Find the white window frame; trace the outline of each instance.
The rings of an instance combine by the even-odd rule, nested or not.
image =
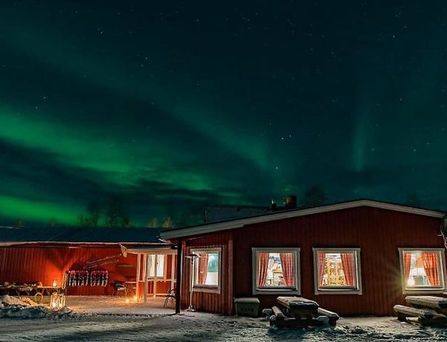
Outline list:
[[[207,247],[205,248],[195,248],[190,250],[191,254],[197,254],[201,252],[212,253],[218,253],[218,285],[200,285],[196,284],[195,276],[196,274],[195,269],[197,266],[198,257],[193,260],[190,278],[191,282],[191,287],[194,292],[199,292],[214,293],[221,294],[222,274],[222,247]]]
[[[444,248],[415,248],[398,248],[399,253],[399,257],[401,278],[402,288],[403,294],[428,293],[443,293],[446,289],[446,283],[445,279],[446,275],[445,250]],[[441,287],[407,287],[404,273],[403,256],[403,252],[419,252],[417,251],[426,252],[435,252],[439,253],[440,259],[440,275]]]
[[[313,248],[313,256],[314,278],[314,291],[315,295],[345,294],[349,294],[362,295],[361,267],[361,255],[360,257],[361,250],[360,248],[356,248]],[[329,253],[339,253],[354,252],[355,273],[356,271],[355,278],[356,283],[354,287],[349,287],[329,288],[331,287],[324,288],[319,286],[318,262],[318,252]]]
[[[300,273],[300,255],[301,249],[297,247],[252,247],[252,291],[253,295],[283,295],[292,294],[301,295],[301,277],[299,277]],[[278,287],[262,288],[257,287],[257,279],[258,277],[257,272],[258,270],[257,259],[256,255],[260,252],[271,253],[292,253],[294,257],[295,269],[295,287],[291,288]]]
[[[167,256],[166,254],[149,254],[147,255],[148,259],[147,264],[148,269],[147,273],[148,277],[149,280],[153,280],[155,278],[162,280],[166,280],[167,270]],[[159,257],[160,256],[164,258],[163,265],[163,275],[157,275],[157,269]],[[151,275],[151,262],[149,259],[154,255],[155,255],[154,275]]]

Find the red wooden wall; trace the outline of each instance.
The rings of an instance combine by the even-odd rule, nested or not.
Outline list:
[[[118,255],[122,252],[119,247],[87,246],[80,247],[74,246],[58,246],[41,244],[39,245],[33,245],[10,247],[0,247],[0,282],[20,283],[35,282],[39,281],[46,285],[52,285],[54,279],[61,285],[64,272],[85,262],[111,256]],[[136,268],[136,256],[129,253],[126,258],[121,256],[117,263],[107,264],[99,267],[109,272],[109,284],[105,287],[94,286],[72,287],[67,288],[68,295],[109,295],[113,293],[113,288],[112,283],[115,281],[135,280]]]
[[[191,248],[196,246],[207,247],[222,247],[221,260],[221,267],[222,273],[220,293],[198,292],[194,292],[192,303],[198,311],[203,311],[219,313],[231,314],[233,305],[233,291],[232,276],[233,272],[232,251],[233,251],[231,237],[231,233],[225,232],[212,234],[204,238],[194,240],[189,244],[184,245],[183,252],[183,257],[191,253]],[[189,259],[184,258],[183,262],[182,283],[181,290],[182,308],[186,308],[189,304],[190,293],[189,293],[191,281],[190,274],[191,267]]]
[[[417,215],[368,207],[359,207],[271,222],[261,223],[239,229],[209,234],[187,241],[186,255],[192,246],[223,246],[226,251],[223,256],[222,273],[223,291],[221,295],[201,293],[195,294],[193,303],[200,310],[213,312],[230,313],[232,309],[232,297],[252,296],[252,247],[301,247],[300,260],[301,293],[304,297],[316,300],[321,306],[344,315],[358,315],[362,314],[389,315],[393,313],[392,306],[403,302],[398,247],[443,247],[443,240],[439,235],[440,219]],[[332,294],[314,295],[313,264],[312,247],[361,247],[361,263],[362,295],[348,295]],[[182,301],[183,308],[188,304],[189,267],[186,259],[184,263]],[[263,307],[272,306],[277,295],[257,295]]]

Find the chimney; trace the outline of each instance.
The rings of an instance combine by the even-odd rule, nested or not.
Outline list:
[[[288,195],[285,199],[285,209],[295,209],[297,206],[297,199],[296,195]]]

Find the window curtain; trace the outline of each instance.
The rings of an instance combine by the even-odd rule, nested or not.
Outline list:
[[[280,257],[283,274],[283,278],[284,280],[285,286],[290,287],[294,286],[293,264],[293,254],[291,253],[280,253]]]
[[[424,269],[430,284],[428,285],[434,286],[438,286],[439,284],[438,266],[438,262],[437,253],[431,252],[422,252],[422,257]]]
[[[325,254],[327,253],[322,252],[318,252],[318,278],[319,286],[323,286],[326,284],[323,284],[323,275],[325,267]]]
[[[259,252],[258,254],[257,252],[258,262],[258,286],[261,287],[265,287],[267,278],[268,267],[269,259],[269,253],[263,252]]]
[[[208,253],[201,253],[200,255],[199,253],[198,264],[198,285],[202,285],[206,284],[206,280],[208,272]]]
[[[347,287],[348,286],[353,286],[354,284],[354,260],[353,253],[341,253],[341,257],[343,269],[344,274]]]
[[[403,255],[403,259],[404,275],[405,285],[407,285],[408,280],[411,267],[411,253],[407,252],[404,252]]]

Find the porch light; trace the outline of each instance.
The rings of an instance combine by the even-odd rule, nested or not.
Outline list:
[[[57,281],[55,280],[53,280],[52,286],[53,288],[57,288]]]

